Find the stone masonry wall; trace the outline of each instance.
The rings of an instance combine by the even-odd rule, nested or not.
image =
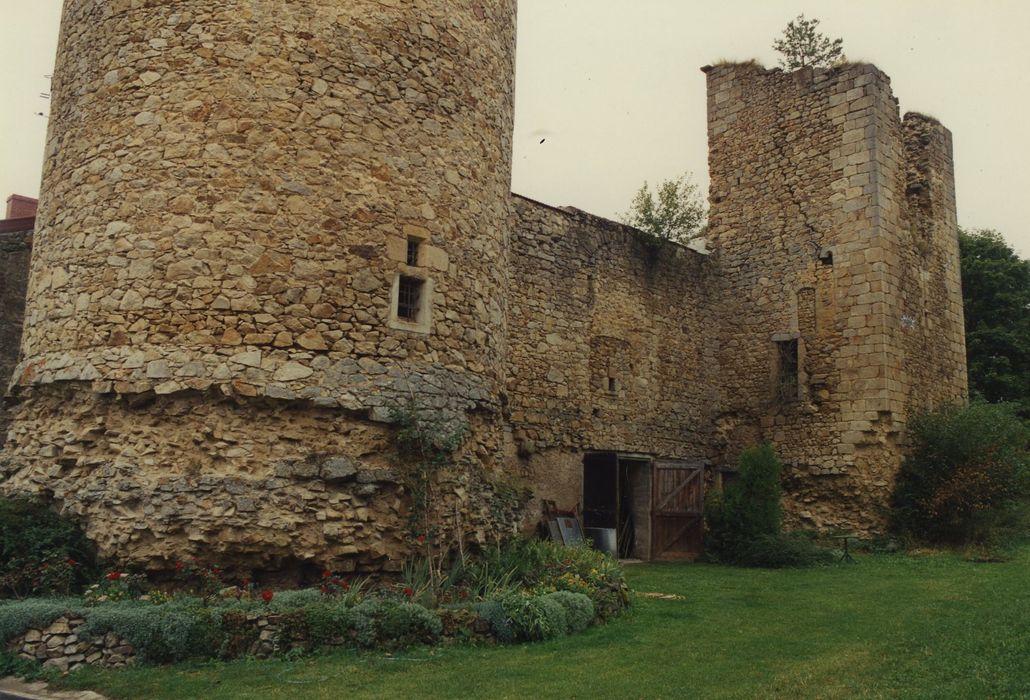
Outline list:
[[[505,246],[509,217],[515,2],[511,0],[394,2],[314,0],[284,4],[259,0],[148,2],[68,0],[64,14],[32,279],[30,283],[21,384],[28,386],[48,381],[55,369],[83,380],[118,381],[117,391],[173,393],[201,382],[231,387],[234,393],[282,398],[304,393],[350,405],[363,402],[360,388],[327,380],[326,371],[338,358],[371,361],[420,373],[460,370],[478,383],[482,404],[495,404],[505,361]],[[391,322],[392,292],[401,273],[426,279],[433,294],[424,332]],[[405,265],[408,238],[422,242],[417,266]]]
[[[867,531],[882,528],[882,515],[900,459],[906,416],[926,403],[920,397],[931,394],[961,401],[966,377],[953,366],[954,351],[962,343],[961,326],[953,322],[961,313],[953,203],[939,195],[935,222],[936,272],[946,272],[919,297],[900,280],[919,278],[918,250],[905,191],[908,166],[900,116],[887,76],[869,64],[783,73],[748,63],[708,68],[711,195],[710,233],[724,297],[721,362],[726,400],[719,421],[719,443],[726,461],[732,461],[740,449],[763,438],[771,441],[788,464],[786,505],[789,525]],[[948,314],[934,332],[945,351],[927,354],[898,329],[912,325],[903,309],[928,303]],[[796,340],[799,375],[791,396],[783,397],[780,348]],[[933,389],[933,370],[944,358],[946,382]],[[938,159],[934,176],[943,184],[951,171]],[[922,329],[913,336],[929,338]]]
[[[21,658],[42,662],[44,668],[55,668],[61,671],[73,671],[85,665],[119,668],[132,664],[137,656],[131,644],[112,632],[89,639],[80,638],[78,631],[86,623],[86,619],[72,615],[61,617],[46,626],[31,628],[11,641],[7,647]]]
[[[896,264],[888,281],[889,299],[901,301],[888,312],[893,352],[888,386],[893,404],[913,410],[934,409],[966,400],[967,374],[963,307],[951,133],[934,119],[917,113],[906,113],[901,126],[905,157],[905,171],[894,185],[899,200],[905,203],[906,221],[888,247]]]
[[[49,492],[84,521],[105,554],[157,569],[192,549],[272,570],[298,570],[329,560],[340,568],[397,566],[406,507],[397,484],[379,478],[392,451],[384,421],[391,407],[415,400],[424,408],[471,425],[459,475],[441,493],[447,513],[465,514],[461,528],[480,540],[497,531],[488,483],[510,454],[501,420],[501,393],[505,386],[507,281],[515,0],[304,0],[288,3],[259,0],[66,0],[22,345],[0,489]],[[400,277],[422,279],[422,306],[412,322],[396,314]]]
[[[25,296],[28,279],[32,245],[32,230],[0,233],[0,375],[5,390],[19,361],[20,345],[25,305]]]
[[[671,244],[655,248],[636,230],[572,209],[558,209],[517,197],[512,249],[511,324],[511,370],[508,377],[513,435],[538,496],[570,506],[582,500],[583,452],[590,450],[638,453],[703,462],[710,458],[711,424],[718,398],[717,339],[710,322],[716,315],[714,284],[705,255]]]
[[[327,568],[337,571],[396,570],[413,545],[408,529],[409,499],[399,474],[392,428],[341,410],[195,392],[164,396],[96,395],[79,386],[60,384],[36,392],[17,407],[20,418],[11,429],[6,457],[0,464],[0,479],[8,489],[47,494],[80,519],[103,556],[156,571],[171,571],[176,561],[192,555],[237,573],[261,571],[295,584]],[[442,539],[486,543],[515,527],[514,503],[495,498],[505,474],[485,470],[480,449],[502,450],[471,440],[456,458],[457,466],[438,487]],[[482,434],[487,416],[472,415],[471,434]],[[39,434],[48,436],[49,443],[40,446]]]

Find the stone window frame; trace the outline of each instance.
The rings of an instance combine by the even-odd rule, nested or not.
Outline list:
[[[408,235],[406,245],[406,264],[409,266],[419,266],[422,255],[422,248],[427,239],[418,236]]]
[[[422,271],[407,268],[394,273],[391,289],[389,327],[393,329],[424,334],[430,333],[432,322],[432,301],[434,285],[432,280]],[[413,279],[421,281],[417,315],[414,321],[398,316],[401,282],[402,278]]]
[[[410,230],[415,227],[405,227],[404,234],[387,237],[387,258],[397,262],[397,269],[393,276],[391,287],[389,314],[387,325],[391,329],[414,333],[427,334],[431,333],[435,282],[430,275],[431,270],[446,270],[448,263],[446,254],[430,245],[430,236],[428,231],[420,230]],[[417,312],[414,319],[403,318],[399,313],[400,291],[404,279],[420,281]]]

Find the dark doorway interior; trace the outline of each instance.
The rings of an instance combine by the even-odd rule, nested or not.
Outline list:
[[[583,506],[584,527],[617,528],[618,494],[618,456],[613,453],[590,453],[584,457]]]
[[[591,453],[584,457],[583,505],[584,528],[602,528],[615,529],[619,558],[630,558],[649,559],[651,550],[651,462],[649,458],[624,456],[613,453]]]

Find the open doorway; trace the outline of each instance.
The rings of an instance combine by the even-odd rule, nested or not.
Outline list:
[[[597,528],[615,531],[615,545],[619,558],[651,559],[651,481],[652,463],[650,458],[645,456],[620,455],[616,453],[589,453],[584,457],[583,504],[583,519],[585,528]]]

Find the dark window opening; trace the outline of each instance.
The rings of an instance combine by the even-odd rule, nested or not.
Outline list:
[[[609,376],[608,381],[608,389],[609,393],[614,394],[618,393],[619,389],[619,383],[617,379]]]
[[[399,283],[397,310],[397,317],[406,321],[415,322],[418,318],[424,281],[414,277],[401,276]]]
[[[406,263],[410,266],[417,266],[419,261],[419,248],[421,243],[420,239],[414,238],[408,238],[407,243]]]
[[[797,401],[799,397],[798,388],[799,372],[798,339],[782,341],[776,341],[777,355],[777,383],[776,390],[778,400],[786,402]]]
[[[829,250],[826,250],[821,253],[819,258],[823,265],[828,266],[833,266],[833,252]]]

